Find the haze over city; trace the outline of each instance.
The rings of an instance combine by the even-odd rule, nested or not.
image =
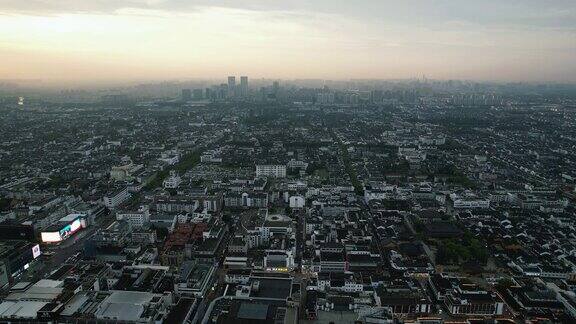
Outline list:
[[[0,0],[0,323],[249,324],[576,324],[576,0],[397,0],[283,0]]]
[[[543,1],[459,1],[453,0],[431,1],[234,1],[120,0],[81,1],[63,0],[42,1],[1,0],[0,8],[0,79],[40,79],[46,82],[84,83],[108,81],[131,81],[194,78],[217,78],[230,74],[249,74],[254,78],[317,78],[332,79],[365,78],[392,79],[426,76],[437,79],[466,79],[473,80],[576,82],[576,2],[567,0]]]

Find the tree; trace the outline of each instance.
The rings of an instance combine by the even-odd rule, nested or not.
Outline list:
[[[511,279],[507,278],[502,278],[497,282],[496,287],[503,290],[507,289],[514,285],[513,281]]]
[[[11,200],[9,198],[1,197],[0,198],[0,211],[9,209],[9,208],[11,205]]]
[[[167,228],[161,227],[157,227],[155,228],[157,236],[157,237],[160,241],[164,241],[164,240],[169,234],[169,232]]]

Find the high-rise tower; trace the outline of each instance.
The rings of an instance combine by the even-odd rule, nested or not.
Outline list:
[[[240,83],[240,95],[243,97],[247,97],[248,93],[248,77],[246,76],[241,76]]]
[[[229,76],[228,79],[228,96],[230,97],[234,97],[236,93],[235,94],[236,83],[235,76]]]

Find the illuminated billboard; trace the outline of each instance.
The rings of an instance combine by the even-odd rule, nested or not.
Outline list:
[[[49,243],[61,242],[69,237],[75,233],[79,230],[85,227],[85,222],[82,218],[85,216],[78,214],[72,221],[68,223],[64,223],[63,227],[61,229],[52,231],[45,231],[41,232],[41,238],[42,242]],[[68,217],[64,219],[70,219]]]
[[[42,232],[41,235],[42,242],[49,243],[58,242],[62,241],[62,237],[61,237],[59,232]]]
[[[74,233],[82,227],[80,219],[75,219],[70,225],[70,229],[71,233]]]
[[[32,251],[33,258],[35,259],[41,255],[41,253],[40,246],[37,244],[33,246]]]

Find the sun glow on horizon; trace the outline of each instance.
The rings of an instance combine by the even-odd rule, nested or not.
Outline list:
[[[191,11],[137,8],[128,6],[105,12],[69,12],[42,14],[0,12],[0,60],[7,63],[0,67],[0,78],[10,77],[53,79],[114,79],[212,77],[243,71],[254,76],[292,78],[309,77],[332,78],[364,77],[369,78],[399,78],[424,74],[439,78],[519,79],[574,80],[576,49],[573,29],[550,30],[545,28],[536,30],[504,26],[487,26],[457,19],[428,23],[413,23],[392,18],[379,20],[373,17],[358,17],[341,12],[314,12],[303,10],[258,10],[224,7],[198,7]]]

